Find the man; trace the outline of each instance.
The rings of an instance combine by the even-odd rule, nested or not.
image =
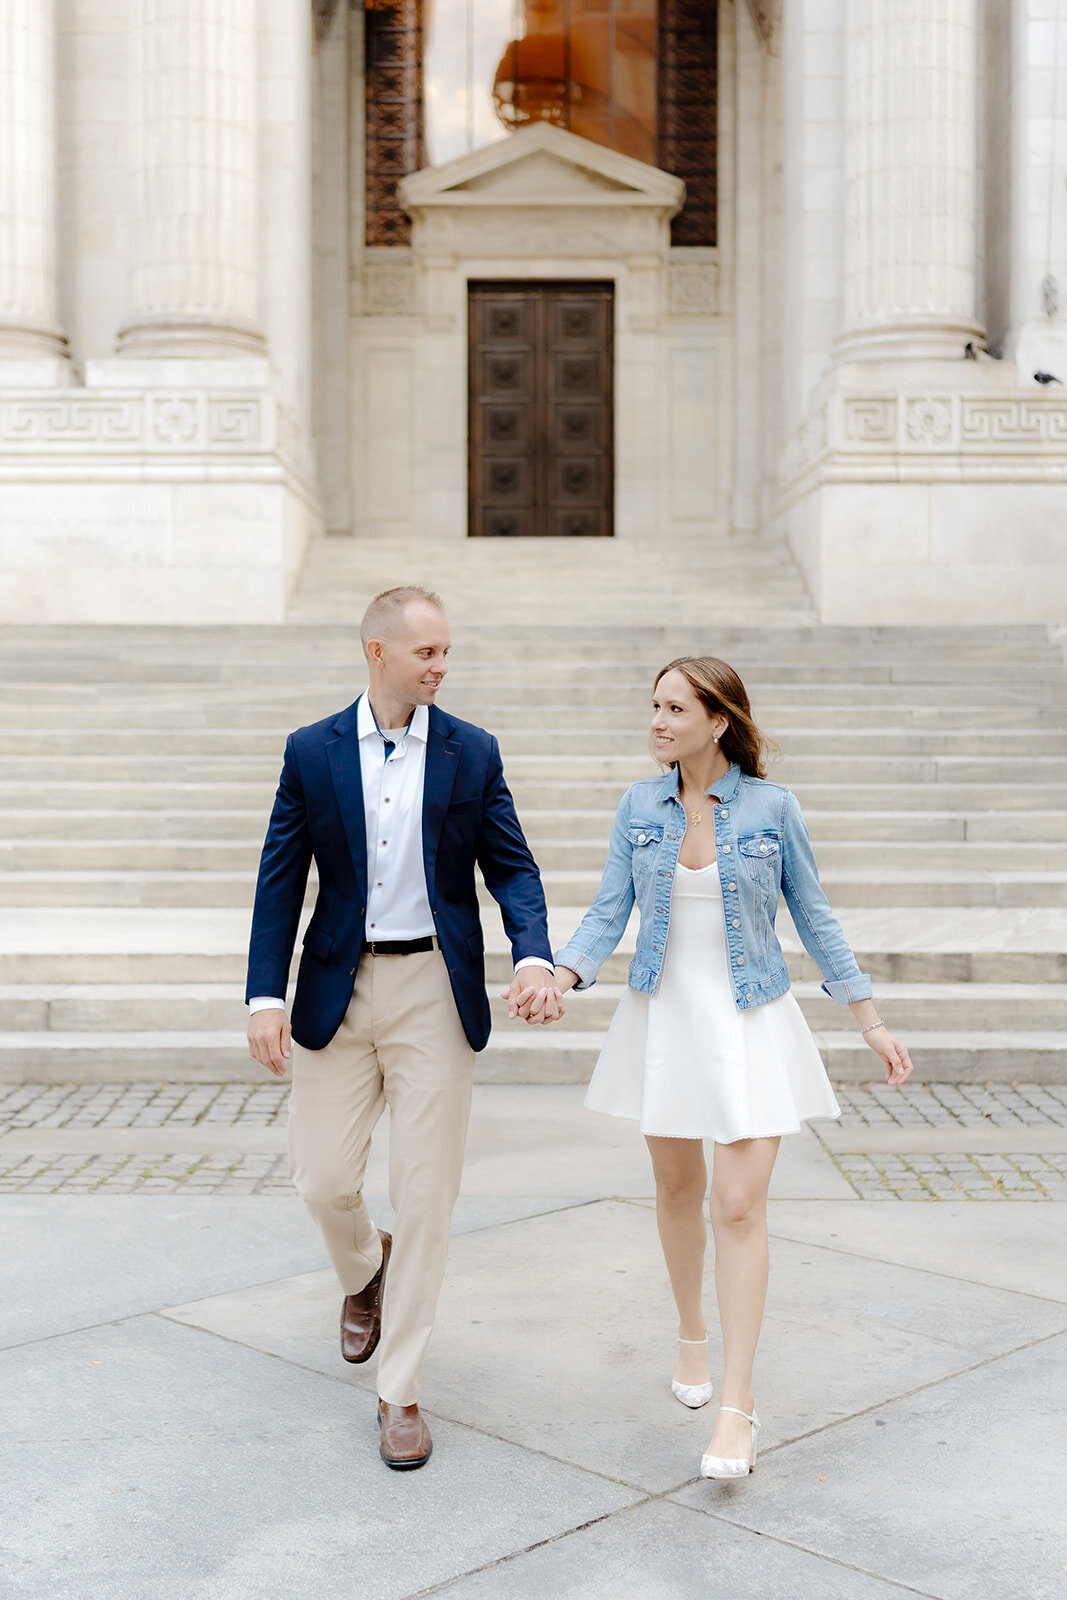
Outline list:
[[[290,735],[260,864],[252,923],[247,991],[250,1053],[280,1077],[296,1040],[288,1134],[291,1177],[322,1232],[342,1286],[341,1343],[345,1360],[364,1363],[381,1343],[378,1384],[381,1457],[394,1469],[418,1468],[429,1458],[433,1443],[418,1406],[421,1372],[443,1278],[452,1210],[459,1191],[476,1053],[485,1047],[491,1031],[474,863],[500,906],[515,961],[515,979],[507,993],[510,1014],[538,1024],[561,1016],[540,877],[516,816],[495,737],[436,708],[452,641],[439,597],[421,588],[403,587],[380,594],[364,614],[361,635],[370,688],[349,709]],[[372,1131],[386,1106],[390,1112],[390,1198],[397,1216],[392,1237],[374,1227],[362,1190]],[[320,878],[317,901],[304,937],[290,1027],[283,999],[312,857]]]

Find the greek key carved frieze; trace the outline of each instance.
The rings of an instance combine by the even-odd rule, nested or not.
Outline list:
[[[1012,448],[1045,446],[1052,444],[1067,445],[1067,401],[1036,399],[963,399],[961,410],[961,441],[963,445],[985,448],[1007,446]]]
[[[98,395],[83,391],[74,395],[10,395],[0,398],[0,447],[5,447],[9,462],[39,454],[60,459],[85,451],[106,452],[110,457],[167,458],[182,454],[257,455],[274,451],[306,479],[314,476],[314,451],[295,415],[270,396],[251,394],[213,394],[208,391]],[[277,417],[272,431],[271,412]]]
[[[249,446],[259,442],[261,435],[261,409],[258,399],[239,398],[212,398],[209,403],[208,435],[210,444]]]
[[[57,445],[65,448],[113,444],[127,448],[140,446],[143,428],[143,402],[140,396],[119,400],[18,398],[0,402],[0,441],[17,446]]]
[[[897,404],[895,399],[887,396],[867,399],[849,399],[845,401],[844,414],[845,435],[848,441],[864,444],[890,444],[895,442],[897,434]]]

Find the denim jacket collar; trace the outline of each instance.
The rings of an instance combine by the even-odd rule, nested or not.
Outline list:
[[[741,769],[737,763],[733,763],[721,781],[709,787],[705,794],[715,793],[722,802],[728,803],[734,798],[741,780]],[[678,799],[680,787],[679,770],[677,765],[666,774],[657,795],[661,800]]]

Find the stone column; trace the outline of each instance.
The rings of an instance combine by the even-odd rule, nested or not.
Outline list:
[[[959,357],[967,341],[983,336],[976,314],[978,0],[850,0],[847,6],[845,179],[845,329],[836,347],[839,360]]]
[[[65,355],[67,343],[58,329],[56,305],[56,174],[55,23],[54,0],[0,0],[0,358],[26,360]]]
[[[264,341],[258,327],[256,0],[133,0],[136,209],[132,317],[119,336],[119,350],[128,355],[230,356],[264,352]]]

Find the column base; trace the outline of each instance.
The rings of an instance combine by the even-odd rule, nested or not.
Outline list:
[[[120,354],[142,358],[165,357],[209,358],[266,354],[266,343],[262,335],[252,327],[228,322],[211,322],[200,317],[163,316],[140,319],[119,330],[116,347]]]
[[[56,330],[6,322],[0,325],[0,361],[37,362],[44,360],[56,360],[69,361],[68,339]]]
[[[807,578],[820,621],[831,624],[893,624],[1057,623],[1067,614],[1067,554],[1061,534],[1067,485],[1067,394],[1026,387],[1013,365],[984,358],[977,362],[936,363],[919,370],[899,364],[852,364],[831,374],[818,392],[811,414],[783,452],[777,520]]]
[[[946,319],[942,317],[913,316],[899,318],[867,328],[852,329],[841,335],[834,343],[834,356],[839,364],[873,361],[948,361],[964,359],[967,345],[976,350],[985,349],[985,332],[979,323],[966,319]]]

